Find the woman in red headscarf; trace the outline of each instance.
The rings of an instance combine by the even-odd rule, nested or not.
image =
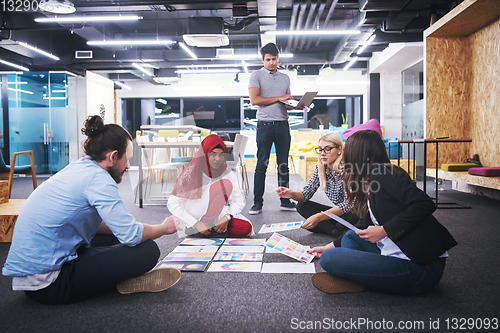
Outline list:
[[[181,229],[187,234],[191,234],[199,232],[205,235],[213,235],[217,236],[227,231],[230,236],[237,237],[243,237],[249,235],[253,229],[251,223],[239,214],[245,206],[245,199],[237,184],[237,177],[233,171],[228,169],[225,161],[226,147],[223,141],[218,135],[213,134],[208,136],[202,141],[201,146],[178,178],[167,204],[169,210],[178,221]]]

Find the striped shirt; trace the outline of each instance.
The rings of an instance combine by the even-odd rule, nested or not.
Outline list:
[[[325,192],[326,195],[332,203],[340,208],[343,214],[344,214],[350,211],[349,207],[345,204],[345,195],[344,191],[342,178],[341,173],[334,171],[332,173],[329,167],[325,165],[326,177],[326,182],[327,184]],[[302,192],[306,200],[310,200],[316,192],[320,185],[320,181],[318,171],[318,166],[316,165],[314,172],[312,176],[307,185],[303,188]]]

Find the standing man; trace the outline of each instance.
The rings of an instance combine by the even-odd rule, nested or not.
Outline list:
[[[257,120],[257,163],[254,176],[254,203],[249,212],[252,216],[262,212],[266,173],[269,162],[270,151],[274,142],[276,150],[276,157],[278,177],[278,186],[288,187],[289,180],[288,157],[291,139],[288,121],[287,105],[280,103],[293,98],[290,93],[290,80],[288,76],[277,71],[277,67],[279,59],[279,51],[274,43],[267,43],[260,51],[264,67],[252,73],[249,83],[249,95],[251,104],[259,106],[256,116]],[[287,211],[296,211],[295,204],[284,198],[280,198],[281,202],[280,209]]]
[[[156,265],[161,251],[152,239],[177,232],[177,227],[174,219],[167,219],[157,226],[140,223],[129,213],[119,195],[117,184],[121,182],[123,173],[130,167],[128,160],[132,157],[131,135],[117,124],[104,124],[99,116],[87,117],[82,133],[88,136],[84,144],[85,156],[67,166],[36,189],[27,200],[16,222],[11,246],[2,273],[7,276],[13,276],[12,290],[25,291],[26,295],[35,301],[46,304],[61,304],[79,301],[114,289],[124,294],[142,291],[162,291],[174,285],[180,278],[180,271],[171,268],[149,271]]]

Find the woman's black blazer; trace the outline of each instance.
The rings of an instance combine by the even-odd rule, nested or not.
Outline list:
[[[397,166],[390,164],[376,164],[371,167],[370,182],[370,191],[369,200],[372,211],[379,224],[383,226],[390,239],[413,261],[418,264],[425,264],[437,258],[457,244],[455,240],[445,227],[438,222],[432,214],[437,208],[429,196],[416,187],[406,172]],[[373,224],[368,211],[358,223],[359,228],[363,229]]]

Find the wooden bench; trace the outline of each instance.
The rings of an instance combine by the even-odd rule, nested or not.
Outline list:
[[[11,199],[6,203],[0,204],[0,242],[11,242],[14,228],[17,218],[23,206],[27,199]]]
[[[448,180],[460,182],[465,183],[476,186],[500,190],[500,177],[488,177],[473,175],[468,174],[468,172],[452,172],[438,169],[438,178]],[[428,168],[426,171],[426,175],[434,178],[436,175],[436,169],[432,169]]]

